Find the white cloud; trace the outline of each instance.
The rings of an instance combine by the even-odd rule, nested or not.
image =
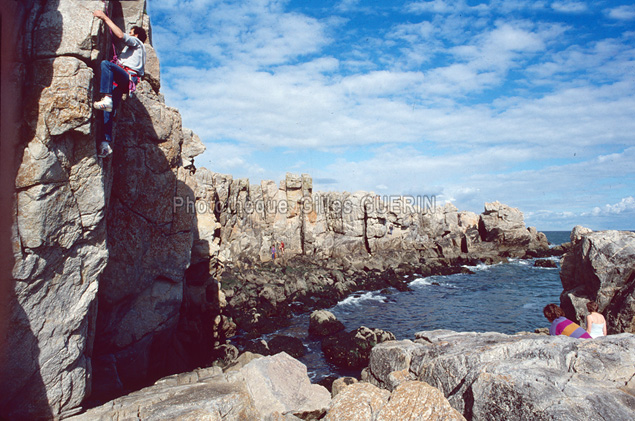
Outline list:
[[[434,0],[430,1],[416,2],[408,5],[408,11],[415,13],[431,12],[438,13],[451,13],[456,11],[465,7],[465,3],[460,1],[455,4],[451,5],[447,2],[443,0]]]
[[[410,3],[408,22],[380,28],[369,37],[370,29],[357,26],[348,32],[347,19],[319,18],[285,10],[286,1],[253,0],[244,2],[199,0],[168,16],[172,24],[154,27],[155,42],[162,61],[163,91],[169,105],[179,107],[185,123],[207,142],[208,150],[196,164],[240,176],[276,178],[278,171],[313,166],[306,156],[288,154],[275,171],[260,158],[262,151],[279,147],[281,157],[288,151],[319,151],[325,163],[310,174],[332,190],[378,189],[384,193],[437,194],[440,198],[456,200],[459,207],[481,212],[484,201],[502,200],[544,221],[561,222],[576,217],[594,218],[589,209],[598,208],[598,217],[609,214],[607,206],[597,207],[598,202],[619,204],[633,178],[632,163],[635,159],[635,82],[631,76],[635,58],[635,49],[629,34],[584,38],[568,14],[566,23],[554,23],[552,8],[566,13],[582,12],[582,2],[562,1],[556,3],[493,0],[488,6],[469,7],[465,2],[434,1]],[[173,7],[173,0],[153,0],[148,7],[161,10]],[[599,181],[614,178],[616,173],[627,175],[622,184],[616,180],[609,191]],[[550,17],[544,21],[531,19],[526,10],[538,10]],[[359,8],[363,3],[342,1],[340,10]],[[612,13],[625,17],[630,8],[614,8]]]
[[[609,17],[618,20],[630,21],[635,19],[635,6],[631,5],[622,5],[608,10],[607,13]]]
[[[519,52],[526,51],[531,52],[544,49],[544,43],[538,34],[513,26],[507,23],[502,23],[487,36],[485,49],[490,50],[518,51]]]
[[[345,12],[349,11],[354,10],[359,6],[360,0],[341,0],[334,8],[340,12]]]
[[[632,196],[628,196],[630,197],[622,198],[620,202],[613,204],[607,204],[602,207],[596,207],[589,213],[594,216],[607,215],[616,215],[626,213],[630,213],[635,214],[635,198]]]
[[[311,17],[297,13],[285,12],[283,7],[286,2],[273,0],[268,1],[252,0],[238,2],[201,0],[176,5],[165,0],[156,4],[151,3],[151,9],[170,13],[169,18],[173,28],[171,44],[162,40],[162,51],[178,60],[184,52],[199,52],[207,54],[213,62],[226,63],[239,62],[244,66],[260,67],[284,63],[300,56],[317,52],[324,45],[330,41],[324,24]],[[173,13],[173,8],[178,8],[178,13]],[[162,37],[166,32],[158,32]]]
[[[237,178],[246,177],[250,175],[264,174],[264,170],[258,165],[254,163],[253,154],[256,152],[254,148],[244,145],[236,145],[231,143],[221,142],[205,142],[206,150],[203,154],[195,157],[195,167],[204,167],[218,173],[229,174],[233,175]]]
[[[575,1],[555,1],[551,6],[554,10],[565,13],[579,13],[587,11],[588,7],[586,3]]]

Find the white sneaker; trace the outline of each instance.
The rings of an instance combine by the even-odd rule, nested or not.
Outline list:
[[[113,104],[112,98],[109,96],[104,96],[104,98],[100,101],[95,102],[94,104],[94,108],[100,110],[108,112],[112,112]]]
[[[97,156],[101,158],[105,158],[109,156],[113,152],[109,142],[103,141],[102,141],[100,145],[99,150]]]

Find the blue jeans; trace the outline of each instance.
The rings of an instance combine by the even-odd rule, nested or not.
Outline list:
[[[107,94],[112,96],[113,104],[112,112],[108,112],[104,111],[104,125],[105,139],[108,143],[112,141],[112,120],[123,94],[128,92],[130,76],[125,70],[116,64],[106,60],[102,60],[101,64],[100,93]],[[113,82],[117,82],[117,86],[113,88]],[[136,83],[139,79],[135,76],[132,78],[137,78]]]

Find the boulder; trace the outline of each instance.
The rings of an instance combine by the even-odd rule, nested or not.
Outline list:
[[[479,224],[479,230],[482,240],[488,242],[494,242],[498,247],[515,249],[528,246],[532,239],[532,236],[525,226],[523,214],[519,210],[497,202],[485,203],[485,210],[481,217]]]
[[[609,334],[625,332],[635,333],[635,267],[633,263],[635,256],[635,233],[624,231],[603,231],[593,232],[581,227],[575,227],[571,234],[573,244],[571,250],[565,254],[561,262],[560,276],[564,291],[561,295],[562,306],[568,317],[583,325],[587,314],[586,303],[591,300],[596,301],[600,311],[607,320]]]
[[[558,266],[556,262],[552,260],[544,259],[537,259],[534,263],[535,268],[536,267],[551,268],[557,268]]]
[[[352,384],[359,382],[356,378],[352,377],[342,377],[334,380],[331,387],[331,394],[333,398],[348,386]]]
[[[219,368],[215,369],[200,369],[193,372],[169,376],[158,381],[153,385],[116,399],[105,404],[89,410],[82,414],[68,419],[76,421],[103,419],[136,419],[153,420],[176,419],[180,420],[193,419],[229,420],[262,419],[260,412],[255,407],[249,391],[244,382],[239,379],[227,379]]]
[[[174,419],[248,420],[287,419],[293,414],[322,413],[327,407],[330,401],[330,394],[324,387],[310,383],[305,366],[284,353],[262,358],[247,354],[243,359],[244,366],[237,365],[223,373],[219,367],[204,368],[163,378],[150,386],[111,401],[69,419],[78,421],[100,419],[143,419],[151,420]]]
[[[410,381],[401,385],[391,393],[368,383],[354,383],[348,386],[335,396],[330,405],[324,420],[392,421],[397,420],[461,420],[465,419],[459,412],[452,408],[447,400],[439,390],[423,382]]]
[[[361,421],[372,420],[374,415],[386,404],[390,395],[390,392],[380,389],[373,385],[368,383],[356,383],[347,387],[334,397],[329,406],[325,419],[325,421],[350,420]]]
[[[345,329],[343,323],[339,321],[334,314],[326,310],[317,310],[310,314],[309,329],[309,334],[314,336],[321,337],[332,335]]]
[[[276,412],[283,414],[289,412],[307,412],[324,409],[328,406],[331,396],[327,389],[319,385],[312,385],[308,377],[306,366],[283,352],[275,355],[255,359],[244,366],[240,372],[250,393],[256,408],[263,416]]]
[[[270,350],[271,354],[277,354],[281,352],[285,352],[291,356],[295,358],[299,358],[305,355],[307,351],[301,339],[294,337],[283,335],[274,335],[274,337],[268,341],[268,346]]]
[[[567,419],[631,419],[635,413],[635,355],[632,350],[635,345],[635,335],[627,334],[613,335],[592,340],[583,340],[562,336],[555,337],[530,334],[513,335],[443,331],[429,331],[416,333],[417,341],[396,341],[379,344],[373,350],[365,377],[375,385],[390,388],[394,382],[395,372],[404,370],[411,376],[441,390],[453,407],[468,419],[480,420]]]
[[[399,419],[424,420],[464,420],[466,419],[454,408],[450,404],[441,391],[424,382],[414,381],[407,381],[396,388],[392,393],[388,401],[380,410],[373,420],[378,421],[391,421]]]
[[[379,343],[396,339],[391,332],[384,331],[380,329],[368,328],[363,326],[355,330],[348,332],[341,332],[326,338],[322,342],[322,350],[327,361],[339,367],[345,368],[358,369],[362,368],[368,364],[370,353],[372,348]]]

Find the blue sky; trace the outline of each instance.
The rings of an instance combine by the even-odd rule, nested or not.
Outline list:
[[[184,126],[194,129],[208,148],[195,164],[258,184],[262,179],[280,181],[287,172],[311,174],[315,191],[372,191],[381,195],[435,195],[438,203],[450,201],[460,209],[482,213],[484,203],[497,200],[524,211],[526,223],[542,230],[567,230],[578,224],[594,229],[635,229],[635,6],[632,1],[510,1],[292,0],[148,0],[153,30],[153,42],[161,63],[162,90],[167,104],[180,109]]]

